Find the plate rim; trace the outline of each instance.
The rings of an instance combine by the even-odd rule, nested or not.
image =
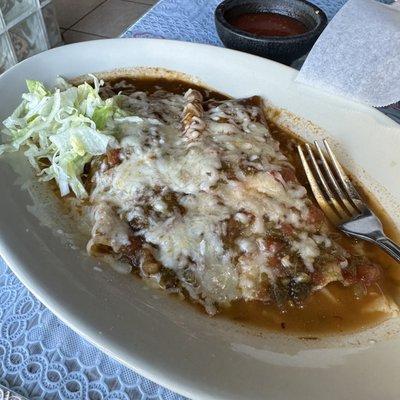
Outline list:
[[[3,240],[3,231],[0,234],[0,254],[3,258],[6,264],[29,291],[42,303],[63,322],[77,333],[102,351],[115,359],[122,364],[136,371],[141,375],[175,392],[187,397],[216,399],[215,394],[211,394],[206,391],[199,391],[188,382],[184,385],[180,383],[178,385],[157,371],[157,368],[153,368],[152,364],[136,357],[135,363],[128,362],[120,353],[114,343],[105,337],[101,335],[89,325],[85,325],[84,321],[77,320],[73,313],[68,309],[64,308],[62,304],[56,299],[48,297],[45,292],[36,281],[29,278],[29,269],[23,266],[19,255],[10,250]],[[232,52],[242,56],[257,59],[275,67],[292,73],[298,74],[297,70],[282,64],[256,56],[237,51],[204,44],[161,39],[142,39],[138,38],[132,39],[114,38],[116,39],[102,39],[97,41],[76,43],[53,49],[43,52],[23,61],[7,70],[0,78],[0,82],[23,65],[35,62],[38,58],[43,57],[47,53],[56,53],[60,51],[65,51],[65,48],[87,48],[100,46],[101,43],[113,41],[118,42],[136,42],[143,41],[155,43],[155,46],[162,45],[168,45],[170,43],[193,47],[208,47],[223,52]],[[362,105],[367,110],[387,120],[386,123],[393,126],[397,126],[397,124],[378,110],[366,105]],[[216,396],[220,398],[229,398],[224,396]],[[327,94],[330,98],[333,95]]]

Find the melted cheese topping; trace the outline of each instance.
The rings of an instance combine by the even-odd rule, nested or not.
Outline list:
[[[306,190],[294,179],[285,178],[288,172],[293,175],[293,169],[279,149],[279,144],[272,138],[264,121],[257,99],[203,102],[200,92],[190,91],[184,96],[160,92],[149,95],[139,91],[129,96],[121,96],[123,107],[133,115],[115,121],[119,134],[121,163],[111,167],[104,165],[95,173],[91,198],[94,207],[92,239],[88,247],[90,251],[96,243],[108,244],[117,255],[121,248],[129,245],[129,236],[139,237],[152,248],[152,255],[158,263],[175,274],[181,286],[196,300],[202,302],[210,313],[215,312],[215,305],[242,299],[270,300],[272,291],[267,289],[297,278],[299,271],[309,277],[319,267],[314,264],[321,254],[329,252],[331,265],[333,256],[344,253],[325,235],[316,231],[315,225],[310,219],[310,202],[306,196]],[[286,254],[280,254],[282,245]]]

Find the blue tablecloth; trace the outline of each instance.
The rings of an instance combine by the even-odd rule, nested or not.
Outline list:
[[[135,37],[162,38],[202,43],[223,46],[217,35],[214,23],[214,9],[222,0],[161,0],[145,15],[125,32],[121,35],[128,38]],[[345,4],[347,0],[311,0],[311,2],[322,8],[327,15],[330,20],[341,7]]]
[[[39,302],[18,280],[0,258],[0,384],[10,388],[30,399],[94,399],[98,400],[159,399],[182,399],[182,397],[146,379],[110,358],[71,330]],[[221,45],[214,28],[213,11],[220,0],[162,0],[144,16],[124,33],[122,37],[158,37]],[[346,0],[311,0],[326,12],[330,18],[336,13]]]

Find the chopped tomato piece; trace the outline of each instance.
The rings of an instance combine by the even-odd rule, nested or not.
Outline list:
[[[320,286],[325,284],[326,279],[321,271],[314,271],[311,275],[312,283],[316,286]]]
[[[362,282],[367,286],[368,286],[376,282],[380,277],[381,273],[381,269],[378,265],[374,264],[362,264],[358,266],[357,267],[357,276],[358,280]]]
[[[107,161],[110,166],[114,166],[120,163],[121,162],[120,155],[120,149],[112,149],[107,152]]]
[[[285,243],[278,239],[273,237],[268,237],[266,240],[266,246],[269,252],[273,253],[271,254],[275,254],[279,253],[284,247],[285,245]]]
[[[283,223],[281,226],[281,230],[284,234],[288,236],[292,236],[294,233],[294,228],[289,224]]]
[[[358,282],[359,280],[359,278],[357,276],[357,272],[355,268],[348,267],[350,268],[345,268],[341,270],[344,282],[344,285],[352,285]]]
[[[280,173],[282,177],[285,182],[295,182],[296,180],[295,170],[289,167],[283,167],[280,172]]]
[[[307,219],[308,223],[312,224],[316,224],[318,225],[322,223],[324,219],[324,215],[322,211],[316,206],[312,204],[309,208],[308,217]]]
[[[277,256],[273,256],[268,258],[268,263],[269,267],[276,268],[278,268],[281,264],[280,260]]]

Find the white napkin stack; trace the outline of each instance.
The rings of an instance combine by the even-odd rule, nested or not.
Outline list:
[[[400,4],[385,5],[374,0],[349,0],[331,21],[310,52],[296,80],[303,83],[337,94],[378,107],[389,105],[400,100]]]

